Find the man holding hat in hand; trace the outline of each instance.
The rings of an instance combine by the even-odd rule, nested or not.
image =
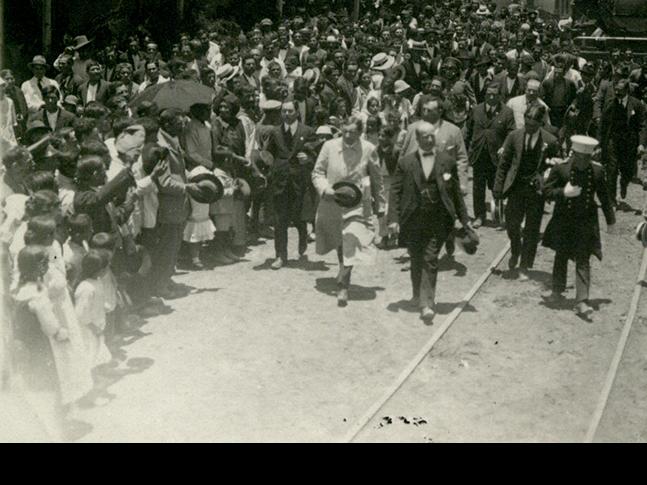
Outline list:
[[[588,302],[590,283],[590,265],[589,260],[592,253],[601,261],[602,257],[598,218],[598,207],[595,200],[596,195],[599,201],[605,217],[608,232],[614,233],[615,215],[608,191],[604,168],[590,159],[598,144],[596,139],[581,135],[570,137],[573,154],[566,162],[553,167],[544,187],[544,193],[547,199],[556,201],[552,218],[546,228],[542,244],[556,251],[553,269],[553,281],[552,292],[547,300],[554,303],[560,302],[563,298],[562,294],[566,289],[568,261],[574,259],[576,266],[576,304],[574,310],[580,316],[588,317],[593,312]]]

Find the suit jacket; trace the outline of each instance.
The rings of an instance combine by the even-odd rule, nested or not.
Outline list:
[[[494,81],[499,83],[500,87],[500,92],[504,101],[507,102],[509,99],[523,94],[523,88],[522,83],[518,76],[516,77],[514,82],[511,88],[508,87],[507,76],[507,71],[503,71],[494,77]]]
[[[55,127],[50,126],[48,117],[47,117],[45,108],[43,107],[31,116],[30,117],[30,121],[36,120],[43,121],[45,125],[54,131],[61,128],[68,127],[72,126],[76,118],[76,116],[71,113],[63,108],[59,108],[58,118],[57,118]]]
[[[95,100],[105,105],[111,96],[111,83],[110,83],[102,79],[100,79],[96,94]],[[87,96],[89,81],[87,81],[79,86],[78,93],[83,105],[87,105]]]
[[[252,74],[252,78],[255,82],[255,84],[252,84],[247,78],[245,74],[241,72],[238,76],[237,78],[238,82],[242,85],[248,85],[254,88],[255,90],[260,92],[261,88],[261,83],[259,77],[256,73]]]
[[[473,165],[480,159],[482,151],[486,150],[489,155],[491,163],[496,165],[498,160],[497,152],[502,145],[508,134],[515,129],[514,115],[511,109],[501,103],[495,108],[495,113],[490,117],[487,115],[485,102],[473,107],[471,115],[468,120],[467,131],[467,139],[470,140],[470,147],[468,156],[470,164]]]
[[[316,99],[312,97],[307,97],[304,102],[305,102],[305,119],[299,121],[311,127],[315,127],[315,110],[318,104]],[[302,102],[295,99],[295,103],[300,103]],[[297,104],[297,111],[300,112],[299,106]]]
[[[525,138],[525,127],[512,131],[506,138],[503,145],[503,151],[497,169],[493,191],[493,193],[498,193],[505,197],[513,186],[519,169],[523,153]],[[537,160],[537,172],[542,175],[547,168],[545,161],[547,158],[557,156],[559,152],[558,139],[542,128],[537,142],[542,148],[539,160]]]
[[[569,209],[568,204],[569,199],[564,196],[564,188],[571,178],[572,160],[569,159],[566,163],[560,164],[552,168],[544,187],[544,194],[547,200],[555,201],[553,215],[546,228],[543,239],[543,245],[557,251],[564,252],[573,258],[577,253],[593,254],[601,260],[602,256],[597,204],[592,204],[587,214],[575,214]],[[615,215],[608,192],[604,168],[601,164],[592,163],[594,190],[604,214],[607,225],[615,224]]]
[[[316,138],[314,129],[298,121],[297,128],[293,136],[292,147],[286,138],[283,124],[274,127],[269,133],[265,148],[274,156],[274,162],[270,169],[269,178],[269,185],[274,195],[279,195],[285,192],[289,183],[295,183],[298,189],[305,189],[309,185],[310,173],[317,155],[311,149]],[[299,161],[296,156],[300,152],[306,153],[308,159],[304,162]]]
[[[485,81],[481,90],[480,85],[479,81],[480,75],[476,70],[470,77],[469,82],[474,94],[477,104],[484,102],[485,98],[485,94],[488,86],[494,80],[493,76],[489,73],[487,73]]]
[[[185,223],[190,213],[190,202],[186,189],[187,181],[184,149],[167,134],[161,129],[158,134],[158,145],[168,148],[169,152],[168,160],[169,168],[158,180],[158,198],[159,202],[158,217],[158,223],[169,224],[181,224]]]
[[[567,107],[573,102],[576,97],[577,93],[577,88],[576,84],[572,81],[568,79],[564,79],[566,86],[566,90],[563,107]],[[554,90],[554,84],[555,80],[554,77],[551,77],[542,82],[543,96],[542,96],[546,103],[551,103],[552,98]],[[552,108],[550,104],[549,105]]]
[[[425,182],[424,175],[418,150],[404,157],[399,161],[391,178],[390,195],[387,218],[388,223],[400,223],[400,233],[399,240],[401,245],[407,246],[416,230],[419,230],[419,221],[413,219],[412,217],[421,204],[422,190]],[[469,220],[458,177],[456,159],[451,153],[436,150],[435,167],[436,181],[443,204],[454,221],[458,219],[464,226]]]
[[[415,93],[422,91],[422,84],[423,72],[429,73],[431,70],[431,64],[421,59],[419,62],[420,69],[419,72],[416,72],[413,62],[409,61],[405,61],[400,67],[404,74],[402,79],[409,84],[414,92]]]
[[[638,144],[647,145],[647,116],[644,104],[636,98],[628,95],[627,108],[627,113],[628,129],[622,133],[623,141],[626,141],[627,153],[635,157]],[[597,137],[601,144],[603,159],[606,159],[609,141],[614,128],[612,121],[613,113],[616,103],[612,101],[605,107],[601,117]]]
[[[455,157],[456,163],[461,168],[467,166],[468,158],[467,152],[462,132],[457,126],[450,122],[441,119],[436,134],[436,146],[438,150],[450,152]],[[416,136],[416,130],[421,121],[416,121],[409,126],[400,153],[400,159],[418,150],[418,144]]]

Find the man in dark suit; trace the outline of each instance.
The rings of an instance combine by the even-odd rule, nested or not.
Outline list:
[[[602,151],[602,159],[606,169],[609,187],[609,193],[613,206],[617,205],[616,199],[618,174],[620,176],[620,195],[622,199],[626,198],[628,185],[636,174],[638,153],[643,151],[647,143],[647,119],[644,106],[641,101],[629,95],[628,80],[622,79],[614,85],[615,99],[607,104],[601,116],[598,137],[601,143]]]
[[[417,125],[416,133],[419,149],[400,160],[392,177],[388,218],[390,232],[399,233],[399,244],[408,248],[411,258],[411,278],[413,290],[413,298],[419,305],[421,318],[426,322],[431,322],[435,315],[435,290],[437,279],[439,253],[453,229],[455,220],[459,220],[463,226],[471,230],[467,213],[460,186],[455,156],[450,152],[435,150],[435,126],[426,122],[422,122]]]
[[[476,101],[476,103],[484,103],[486,90],[493,78],[489,70],[491,63],[489,57],[485,56],[479,59],[476,64],[476,70],[470,77],[469,82],[474,93]]]
[[[495,81],[499,82],[501,87],[500,92],[504,103],[514,97],[524,94],[524,86],[518,75],[519,71],[519,64],[517,59],[507,59],[506,64],[506,69],[497,75],[495,77]]]
[[[257,93],[261,91],[261,83],[257,73],[257,68],[256,61],[254,57],[250,52],[242,57],[242,71],[238,77],[238,83],[242,85],[248,85],[254,88]]]
[[[106,104],[111,95],[111,83],[108,82],[102,79],[102,69],[100,64],[95,61],[90,61],[87,66],[87,71],[89,78],[89,80],[80,85],[78,92],[84,106],[93,101],[97,101],[106,106]]]
[[[553,269],[552,293],[546,298],[555,304],[563,300],[562,294],[566,288],[568,264],[569,259],[574,260],[576,265],[576,304],[574,310],[579,315],[587,317],[593,311],[588,303],[590,280],[590,257],[593,253],[600,261],[602,257],[598,217],[598,207],[595,201],[596,196],[599,201],[605,217],[608,232],[614,233],[615,215],[608,193],[603,165],[591,162],[591,156],[598,143],[596,139],[585,136],[577,135],[571,138],[573,156],[564,163],[557,165],[552,169],[544,187],[544,194],[548,200],[556,201],[553,216],[547,226],[543,238],[543,245],[556,251]]]
[[[301,122],[311,127],[315,127],[315,111],[317,104],[316,99],[309,95],[308,82],[303,78],[297,78],[294,82],[293,91],[294,99],[299,117]]]
[[[46,104],[36,112],[31,115],[29,121],[37,120],[42,121],[45,125],[53,131],[66,127],[71,127],[76,119],[75,115],[58,106],[59,100],[59,91],[53,86],[48,86],[43,89],[43,97]]]
[[[563,124],[565,114],[568,108],[575,99],[577,94],[577,86],[573,81],[565,77],[566,73],[566,62],[559,56],[552,75],[542,82],[543,95],[543,99],[549,107],[552,124],[557,128],[561,128]]]
[[[431,64],[425,59],[422,56],[426,49],[426,45],[424,42],[412,41],[412,46],[406,50],[410,55],[410,59],[405,61],[400,67],[400,68],[403,73],[402,79],[410,85],[414,94],[422,91],[422,82],[423,78],[428,77],[431,70]]]
[[[486,221],[486,187],[493,190],[498,158],[498,152],[509,133],[515,129],[514,116],[512,110],[501,102],[500,85],[492,81],[487,87],[484,102],[475,106],[468,121],[467,132],[467,139],[471,141],[469,152],[469,162],[473,169],[473,188],[474,228],[480,227]]]
[[[299,121],[297,107],[295,101],[289,98],[282,103],[281,111],[282,121],[281,125],[273,128],[266,143],[266,150],[272,154],[274,161],[269,174],[269,189],[272,197],[275,216],[275,243],[276,259],[271,267],[277,270],[287,264],[288,228],[292,222],[297,228],[299,236],[298,250],[301,257],[305,254],[307,247],[307,230],[306,223],[301,220],[301,215],[304,196],[310,180],[310,170],[313,165],[314,155],[309,148],[315,140],[315,133],[313,129]]]
[[[545,114],[545,107],[533,105],[525,113],[525,126],[510,133],[504,141],[502,152],[495,179],[493,194],[495,199],[500,200],[506,198],[507,202],[505,213],[507,233],[511,243],[511,257],[509,261],[509,270],[515,270],[520,261],[520,279],[526,282],[529,278],[527,271],[533,267],[537,249],[544,207],[543,188],[543,174],[547,167],[545,158],[557,156],[559,150],[557,140],[554,136],[541,128]],[[521,229],[525,219],[523,235]]]

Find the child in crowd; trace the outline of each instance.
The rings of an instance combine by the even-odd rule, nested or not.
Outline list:
[[[68,233],[69,237],[63,246],[63,257],[66,269],[68,282],[70,288],[75,288],[78,283],[81,270],[81,264],[82,260],[89,248],[88,244],[92,234],[92,222],[90,218],[87,214],[75,214],[68,218]]]
[[[210,208],[209,204],[201,203],[196,201],[190,197],[191,213],[184,230],[183,240],[188,245],[190,254],[192,267],[195,269],[203,269],[204,267],[200,257],[200,248],[203,243],[213,240],[216,228],[209,216],[209,212]],[[207,173],[210,171],[204,167],[200,165],[192,170],[189,175],[189,180],[201,173]]]
[[[92,367],[111,362],[112,357],[105,343],[106,314],[104,304],[105,300],[104,289],[101,279],[107,264],[107,259],[97,250],[91,250],[83,256],[79,283],[74,293],[76,314],[80,325],[87,356]]]

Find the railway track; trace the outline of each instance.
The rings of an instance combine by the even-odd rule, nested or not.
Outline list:
[[[479,292],[510,251],[509,242],[494,258],[487,269],[465,295],[460,303],[440,324],[437,329],[375,403],[353,424],[344,437],[343,442],[353,442],[387,403],[394,397],[443,336],[459,318],[469,303]],[[610,362],[603,385],[598,397],[597,404],[589,425],[588,430],[582,441],[587,442],[593,442],[607,407],[609,396],[613,387],[638,309],[644,282],[647,271],[647,248],[642,253],[642,261],[637,276],[636,281],[624,324],[613,357]]]

